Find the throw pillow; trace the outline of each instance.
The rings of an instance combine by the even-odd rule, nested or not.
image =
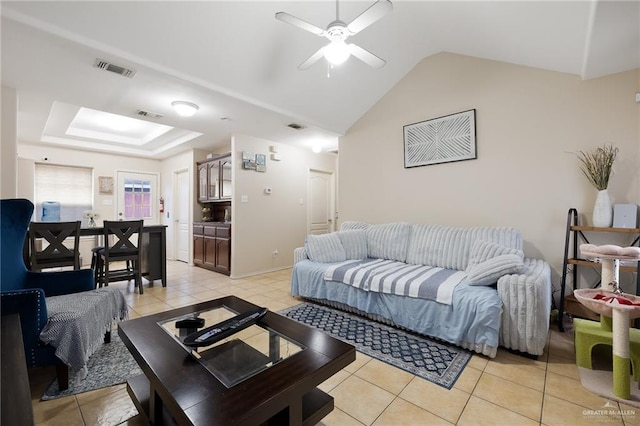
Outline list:
[[[498,279],[504,275],[510,274],[521,273],[523,266],[523,258],[517,254],[503,254],[486,260],[480,263],[470,265],[467,269],[467,283],[470,285],[491,285],[496,283]]]
[[[350,230],[348,231],[341,231],[337,232],[345,251],[347,260],[367,259],[368,253],[366,230]]]
[[[337,234],[335,233],[329,233],[331,234],[313,235],[307,235],[305,239],[305,248],[308,257],[312,262],[328,263],[346,261],[346,255],[345,250]]]
[[[520,250],[481,240],[475,240],[471,246],[469,263],[468,267],[481,263],[487,260],[501,255],[510,254],[518,255],[522,260],[524,256],[522,250]]]

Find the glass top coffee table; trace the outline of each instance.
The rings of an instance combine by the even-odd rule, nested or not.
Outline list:
[[[118,333],[142,369],[143,374],[127,381],[127,388],[137,408],[154,424],[204,425],[255,424],[316,424],[333,409],[333,398],[316,387],[356,359],[354,347],[319,331],[269,311],[259,322],[209,346],[192,348],[183,344],[184,337],[195,330],[177,329],[175,321],[196,317],[205,319],[205,327],[259,307],[234,296],[230,296],[120,323]]]
[[[303,345],[290,339],[274,330],[255,324],[213,344],[196,348],[189,347],[183,344],[184,338],[190,334],[207,327],[216,325],[241,313],[223,305],[203,309],[189,314],[161,320],[157,324],[161,327],[203,366],[227,387],[229,388],[283,361],[289,357],[305,349]],[[199,318],[204,320],[203,328],[177,328],[176,323],[181,320]]]

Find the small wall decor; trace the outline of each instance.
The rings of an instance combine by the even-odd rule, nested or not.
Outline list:
[[[242,168],[246,170],[254,170],[260,172],[266,172],[266,154],[254,154],[250,152],[244,151],[242,154]]]
[[[253,153],[247,151],[243,151],[242,154],[242,168],[246,170],[255,170],[256,168],[255,157]]]
[[[114,184],[113,177],[104,176],[100,176],[98,177],[99,189],[99,193],[102,194],[112,194],[113,192],[113,188]]]
[[[465,160],[476,159],[475,109],[457,113],[404,126],[404,150],[405,168]]]
[[[266,155],[264,154],[256,154],[255,158],[256,166],[256,171],[261,172],[266,172]]]

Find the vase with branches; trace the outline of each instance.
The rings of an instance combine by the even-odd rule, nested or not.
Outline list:
[[[619,152],[618,148],[610,144],[606,144],[591,151],[579,151],[577,155],[581,164],[581,170],[588,180],[599,192],[594,206],[593,217],[593,225],[599,227],[611,227],[613,219],[613,212],[611,200],[608,190],[609,180],[612,173],[613,164]]]

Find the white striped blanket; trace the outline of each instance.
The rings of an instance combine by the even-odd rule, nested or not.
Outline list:
[[[441,303],[451,305],[454,288],[466,278],[466,273],[462,271],[422,265],[414,265],[383,259],[364,259],[360,260],[350,260],[332,265],[325,270],[324,276],[325,280],[341,282],[363,290],[433,300]]]

